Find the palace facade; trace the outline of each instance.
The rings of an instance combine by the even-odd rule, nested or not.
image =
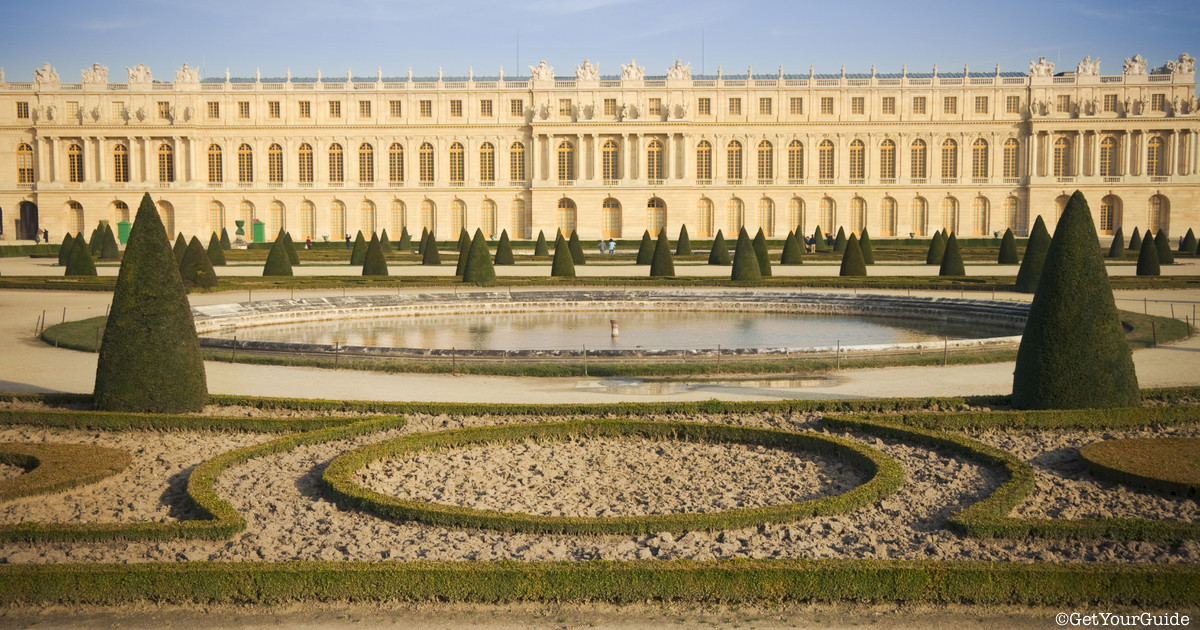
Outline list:
[[[63,83],[49,64],[34,72],[33,82],[0,82],[0,239],[22,239],[45,227],[56,241],[67,231],[87,233],[99,221],[128,221],[145,191],[155,200],[169,232],[206,236],[239,220],[263,222],[268,239],[282,227],[298,238],[341,239],[346,233],[429,229],[450,239],[462,228],[521,239],[577,230],[583,239],[633,238],[665,228],[673,238],[684,223],[693,237],[732,236],[741,226],[778,238],[793,230],[869,229],[873,238],[921,236],[944,227],[961,235],[1025,234],[1039,214],[1051,229],[1067,197],[1077,188],[1086,193],[1100,234],[1165,229],[1173,237],[1200,226],[1200,126],[1193,59],[1186,54],[1153,70],[1137,55],[1116,74],[1101,74],[1098,61],[1086,59],[1068,73],[1041,59],[1022,72],[972,71],[880,74],[783,74],[696,75],[678,61],[663,75],[649,75],[632,61],[617,75],[603,75],[587,60],[564,78],[543,62],[521,77],[390,77],[293,78],[205,79],[184,63],[171,82],[157,81],[143,64],[127,69],[127,83],[109,82],[105,66],[84,69],[79,83]]]

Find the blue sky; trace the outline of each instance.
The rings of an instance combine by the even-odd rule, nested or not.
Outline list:
[[[203,77],[223,76],[227,66],[234,76],[282,76],[289,66],[294,76],[344,76],[349,66],[356,76],[373,76],[380,65],[385,75],[435,75],[440,65],[447,76],[465,75],[472,65],[477,75],[494,75],[500,65],[508,76],[528,76],[528,67],[543,58],[561,75],[573,75],[575,65],[587,58],[598,64],[602,74],[616,74],[633,57],[651,74],[662,74],[676,57],[691,63],[694,72],[714,73],[719,63],[727,73],[777,73],[780,63],[788,73],[839,72],[844,63],[848,72],[896,72],[906,63],[910,71],[960,71],[968,63],[973,71],[1026,70],[1030,60],[1042,55],[1066,71],[1086,55],[1101,58],[1103,74],[1119,74],[1123,58],[1140,52],[1154,68],[1186,51],[1200,56],[1200,9],[1191,1],[995,2],[833,2],[729,0],[538,0],[504,1],[270,0],[114,0],[109,2],[58,0],[52,3],[9,3],[0,26],[0,60],[9,81],[30,81],[33,69],[50,61],[65,82],[79,81],[79,70],[96,61],[110,67],[110,81],[125,81],[124,67],[145,62],[159,79],[173,80],[173,71],[184,62],[201,67]]]

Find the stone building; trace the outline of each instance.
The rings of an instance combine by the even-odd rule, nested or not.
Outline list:
[[[75,83],[64,83],[48,64],[34,72],[32,82],[7,82],[0,69],[0,239],[29,238],[35,226],[49,229],[56,241],[67,230],[86,233],[98,222],[128,220],[145,190],[155,199],[171,233],[207,235],[239,220],[263,222],[268,236],[285,227],[294,237],[335,240],[358,231],[429,228],[450,239],[463,227],[523,239],[577,229],[582,239],[633,238],[665,228],[672,237],[684,223],[694,238],[760,228],[777,239],[793,229],[869,229],[873,238],[921,236],[944,227],[961,235],[990,235],[1010,227],[1022,235],[1041,214],[1051,227],[1067,197],[1078,187],[1087,195],[1100,232],[1166,229],[1173,237],[1200,226],[1199,120],[1193,58],[1185,54],[1156,69],[1136,55],[1115,73],[1102,74],[1098,60],[1085,59],[1067,73],[1041,58],[1022,73],[972,70],[849,74],[784,73],[696,74],[678,60],[661,75],[649,75],[634,61],[607,76],[586,60],[565,77],[543,62],[521,75],[438,77],[342,77],[206,78],[184,63],[170,82],[156,80],[144,64],[127,69],[127,82],[108,82],[108,68],[95,64]]]

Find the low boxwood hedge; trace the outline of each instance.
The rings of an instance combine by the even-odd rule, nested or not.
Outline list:
[[[1200,437],[1164,437],[1160,438],[1138,438],[1103,440],[1086,445],[1078,450],[1085,468],[1097,477],[1120,483],[1142,487],[1158,493],[1188,497],[1200,496]]]
[[[124,470],[131,461],[130,455],[124,450],[86,444],[40,443],[24,443],[6,442],[0,444],[0,463],[23,467],[27,472],[14,478],[0,480],[0,502],[22,497],[54,492],[95,482]]]

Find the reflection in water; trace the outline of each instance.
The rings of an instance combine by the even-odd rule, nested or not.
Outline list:
[[[978,338],[1010,333],[972,325],[878,317],[843,315],[725,312],[613,312],[493,314],[352,319],[257,327],[225,331],[220,335],[245,340],[416,348],[520,350],[526,349],[565,350],[589,349],[660,350],[759,348],[800,348],[820,346],[902,343],[948,338]],[[612,337],[610,319],[620,319],[620,336]]]

